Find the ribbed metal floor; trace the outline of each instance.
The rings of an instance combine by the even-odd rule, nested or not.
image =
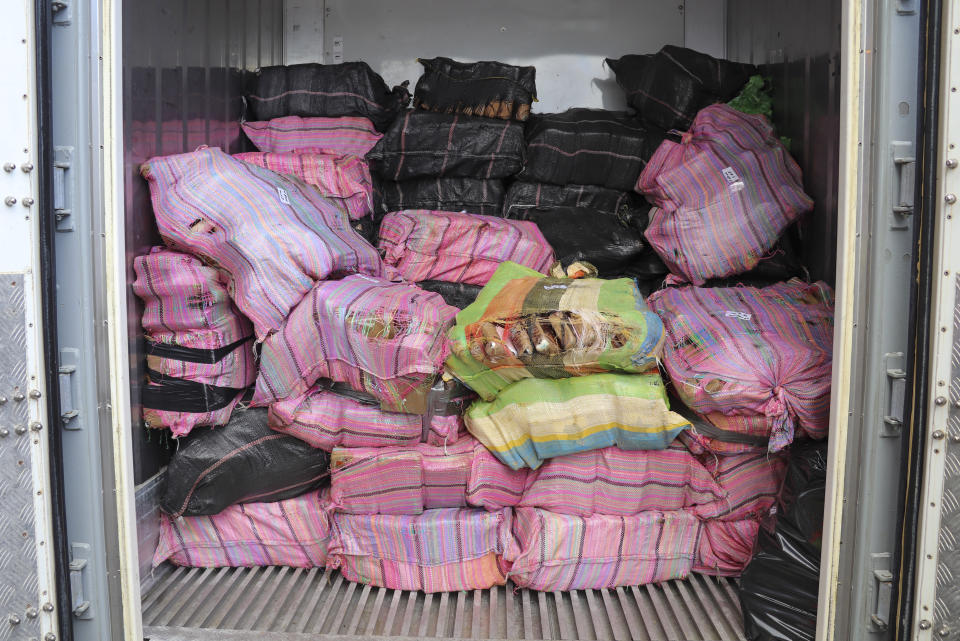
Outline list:
[[[151,588],[142,601],[145,638],[151,641],[285,641],[312,639],[460,639],[683,640],[744,640],[735,584],[731,580],[695,575],[686,580],[638,587],[549,593],[515,589],[512,584],[490,590],[433,594],[390,590],[348,582],[337,571],[272,567],[264,568],[176,569]]]

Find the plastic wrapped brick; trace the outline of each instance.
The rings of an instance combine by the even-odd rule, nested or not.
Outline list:
[[[172,517],[216,514],[236,503],[277,501],[293,497],[316,488],[329,481],[329,455],[293,437],[269,430],[266,409],[253,408],[236,411],[225,426],[194,431],[179,445],[166,469],[166,483],[159,507]]]
[[[471,62],[458,62],[448,58],[439,57],[430,59],[417,59],[424,68],[424,73],[417,82],[414,95],[414,108],[441,113],[454,113],[500,119],[524,121],[529,117],[531,104],[536,100],[535,68],[531,66],[521,67],[493,61]]]
[[[679,143],[664,141],[641,174],[636,188],[654,204],[645,234],[648,241],[668,266],[677,281],[702,285],[707,279],[729,276],[749,271],[768,255],[789,225],[814,207],[813,201],[804,193],[800,168],[773,133],[770,123],[763,116],[744,114],[726,105],[718,104],[706,108],[698,113],[690,130]]]
[[[325,451],[330,451],[335,447],[384,447],[416,444],[422,441],[435,445],[447,445],[455,443],[464,431],[462,413],[472,397],[452,389],[441,381],[434,385],[428,395],[429,411],[423,415],[383,411],[375,397],[325,382],[316,383],[304,396],[290,397],[269,406],[269,420],[271,428],[279,432],[289,434]]]
[[[526,127],[527,157],[525,166],[519,177],[523,181],[550,183],[559,185],[578,184],[596,185],[619,190],[631,190],[641,172],[664,138],[664,134],[641,123],[625,113],[597,109],[575,108],[561,113],[532,115]]]
[[[329,550],[330,565],[340,569],[345,578],[351,581],[398,590],[416,590],[426,592],[446,592],[462,590],[486,589],[505,584],[508,568],[518,551],[512,532],[512,514],[510,510],[494,511],[450,508],[430,510],[415,516],[393,515],[359,515],[340,513],[333,515],[334,538]]]
[[[141,320],[145,336],[149,384],[142,389],[143,419],[148,427],[169,427],[174,437],[185,436],[196,425],[223,425],[227,422],[236,403],[256,378],[256,366],[252,349],[253,327],[231,304],[226,287],[217,271],[191,256],[154,246],[149,254],[135,258],[133,266],[136,276],[131,288],[144,302],[144,312]]]
[[[281,566],[308,568],[325,567],[331,531],[328,502],[324,494],[313,491],[291,498],[271,503],[256,502],[229,506],[217,515],[173,518],[161,513],[159,543],[152,563],[156,567],[165,561],[181,566],[194,567],[236,567]]]
[[[389,213],[384,217],[380,225],[378,246],[382,253],[384,262],[396,269],[405,280],[414,281],[433,279],[479,285],[485,285],[502,262],[511,261],[545,274],[554,261],[553,251],[536,225],[530,222],[506,220],[502,218],[465,213],[435,211],[409,210]]]
[[[598,374],[561,379],[525,379],[505,389],[492,401],[476,401],[467,411],[464,418],[467,429],[502,462],[513,469],[528,467],[536,469],[547,459],[570,454],[614,446],[629,450],[664,450],[689,423],[679,415],[669,410],[666,391],[658,373],[645,374]]]
[[[487,401],[512,383],[530,377],[557,378],[609,371],[642,373],[655,364],[662,350],[663,328],[659,317],[648,309],[634,282],[626,279],[617,280],[550,278],[514,263],[507,262],[500,265],[475,302],[457,314],[457,323],[450,332],[451,355],[447,362],[448,370]]]
[[[431,384],[441,369],[448,350],[444,336],[457,310],[447,306],[439,295],[423,291],[414,285],[352,274],[342,280],[318,282],[292,311],[280,330],[263,343],[254,404],[265,406],[283,399],[304,394],[322,377],[344,383],[353,389],[375,396],[387,410],[404,410],[409,396]]]
[[[447,304],[458,309],[463,309],[475,301],[482,287],[477,285],[473,285],[462,283],[451,283],[446,281],[434,280],[425,280],[417,283],[423,290],[440,294]]]
[[[400,181],[424,177],[448,177],[503,178],[518,173],[523,166],[525,149],[524,128],[521,123],[466,116],[458,114],[438,114],[412,110],[400,116],[366,157],[372,171],[389,180]]]
[[[483,215],[500,216],[503,204],[504,188],[502,180],[454,177],[452,178],[423,178],[397,182],[374,179],[374,213],[378,216],[388,212],[408,210],[427,210],[461,212]]]
[[[338,155],[350,155],[362,158],[375,146],[382,136],[368,119],[356,117],[328,118],[301,118],[297,116],[288,116],[265,121],[242,122],[241,126],[245,134],[259,151],[271,153],[318,153]]]
[[[823,282],[808,284],[796,279],[763,288],[671,288],[655,292],[647,301],[663,320],[667,336],[663,362],[676,393],[689,408],[709,418],[721,414],[726,420],[722,426],[731,432],[744,425],[769,435],[769,450],[775,453],[791,443],[797,430],[812,438],[824,438],[828,429],[831,386],[833,321],[833,291]]]
[[[642,223],[636,227],[642,231],[646,226],[647,216],[650,206],[642,197],[632,191],[621,191],[593,185],[581,185],[573,184],[561,185],[527,182],[517,180],[511,184],[504,198],[503,215],[508,218],[522,218],[521,213],[525,209],[588,208],[604,213],[616,215],[627,224],[634,225],[634,221]]]
[[[141,167],[141,173],[147,179],[159,232],[168,246],[190,252],[229,277],[228,290],[240,311],[252,321],[259,341],[281,326],[291,309],[306,295],[316,280],[354,273],[380,276],[385,269],[378,253],[351,228],[347,210],[340,200],[326,198],[304,182],[237,160],[217,149],[205,148],[191,153],[153,158]]]
[[[650,55],[627,55],[617,59],[606,59],[606,63],[614,71],[618,84],[625,90],[628,103],[637,110],[643,119],[666,130],[672,129],[687,130],[699,110],[715,102],[727,102],[734,98],[756,70],[754,66],[715,58],[693,50],[667,44],[658,53]]]
[[[494,509],[510,506],[538,507],[557,513],[585,516],[600,514],[627,516],[650,510],[675,510],[691,506],[704,507],[713,506],[724,499],[724,491],[702,463],[680,444],[674,444],[664,450],[630,451],[612,447],[567,455],[550,459],[536,470],[516,472],[510,477],[502,471],[504,466],[487,450],[476,451],[466,499],[472,504]]]
[[[699,522],[687,511],[648,511],[632,516],[593,515],[588,517],[557,514],[541,509],[524,507],[515,509],[515,531],[521,552],[511,567],[511,578],[518,586],[547,591],[564,591],[641,585],[688,577],[694,563]]]
[[[285,153],[247,152],[233,155],[238,159],[268,169],[277,173],[294,176],[314,187],[326,198],[336,198],[342,200],[351,220],[357,220],[372,213],[372,186],[368,167],[362,158],[351,156],[337,156],[313,153]]]
[[[254,118],[261,121],[287,116],[316,117],[360,116],[371,120],[379,131],[385,131],[400,111],[409,104],[410,94],[403,85],[390,90],[380,75],[375,73],[366,62],[346,62],[327,65],[315,63],[264,67],[258,70],[254,92],[246,97]]]

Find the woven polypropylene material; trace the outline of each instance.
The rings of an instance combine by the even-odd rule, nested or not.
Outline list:
[[[279,331],[263,343],[254,403],[263,406],[289,397],[303,395],[320,377],[346,383],[355,390],[372,395],[394,410],[404,408],[404,399],[415,390],[429,384],[440,371],[448,351],[445,335],[457,310],[445,304],[439,295],[423,291],[414,285],[352,274],[342,280],[317,283],[293,310]]]
[[[372,187],[368,166],[361,157],[345,155],[341,156],[315,153],[288,153],[246,152],[233,155],[237,159],[263,167],[277,173],[294,176],[318,189],[324,197],[341,199],[351,220],[357,220],[372,213]]]
[[[631,516],[594,515],[586,516],[563,515],[535,508],[516,508],[515,513],[515,532],[522,551],[511,567],[511,579],[519,586],[548,591],[561,591],[645,584],[686,577],[693,568],[697,549],[698,519],[686,511],[649,511]]]
[[[504,198],[503,215],[509,218],[519,218],[522,211],[529,209],[551,209],[559,207],[586,207],[608,214],[615,214],[627,221],[643,219],[645,228],[647,216],[650,206],[641,196],[632,191],[621,191],[593,185],[581,185],[573,184],[561,185],[527,182],[517,180],[511,184]]]
[[[400,181],[423,177],[445,177],[504,178],[519,172],[523,165],[525,148],[524,128],[521,123],[466,116],[458,114],[437,114],[413,110],[401,115],[366,157],[372,171],[389,180]]]
[[[322,450],[331,451],[336,447],[357,448],[381,448],[399,445],[415,445],[421,441],[424,421],[429,421],[427,442],[436,445],[454,444],[464,431],[462,416],[434,416],[429,418],[422,415],[386,412],[376,404],[364,403],[329,390],[324,383],[311,388],[304,396],[291,397],[270,405],[270,425],[274,430],[294,436]]]
[[[697,546],[697,555],[693,570],[700,573],[721,576],[739,576],[751,558],[760,528],[760,522],[752,517],[735,521],[705,520],[701,522],[701,529]]]
[[[380,276],[385,268],[376,249],[363,240],[350,225],[348,212],[341,201],[327,198],[302,181],[235,159],[217,149],[205,148],[195,152],[151,159],[140,170],[148,181],[158,229],[168,245],[190,252],[229,276],[228,289],[238,309],[252,321],[259,341],[282,325],[290,311],[320,278],[356,273]]]
[[[786,471],[787,457],[783,455],[771,454],[764,449],[756,449],[747,453],[725,456],[706,455],[702,457],[704,465],[722,489],[724,497],[715,504],[697,506],[693,511],[698,517],[734,521],[752,518],[759,519],[769,516],[771,509],[776,502]]]
[[[416,516],[334,514],[333,521],[335,536],[329,549],[330,562],[349,580],[399,590],[417,590],[432,592],[484,589],[505,583],[509,564],[519,551],[512,531],[512,511],[487,512],[483,509],[430,509]]]
[[[141,321],[148,344],[147,368],[165,376],[219,387],[241,389],[253,384],[256,374],[256,366],[250,343],[241,344],[215,363],[198,363],[149,355],[149,344],[174,345],[193,349],[216,350],[253,335],[253,327],[230,302],[226,286],[217,270],[206,266],[195,257],[154,246],[149,254],[134,258],[135,280],[132,284],[133,291],[144,301],[144,311]],[[184,436],[196,425],[223,425],[228,421],[239,395],[226,406],[216,410],[200,413],[148,408],[144,408],[144,421],[150,427],[169,427],[174,436]]]
[[[595,109],[575,108],[562,113],[532,115],[526,127],[527,155],[525,166],[519,176],[521,180],[561,185],[576,184],[595,185],[618,190],[631,190],[641,172],[664,138],[664,134],[643,124],[625,113]]]
[[[496,217],[462,213],[420,210],[388,213],[381,222],[378,245],[385,263],[397,269],[404,279],[411,281],[438,280],[479,285],[486,285],[501,262],[511,261],[545,274],[554,260],[553,251],[536,224],[524,221],[511,221]]]
[[[680,144],[667,140],[659,147],[639,178],[636,189],[654,203],[645,237],[673,273],[675,280],[702,285],[707,279],[738,274],[751,270],[769,253],[788,225],[813,208],[813,200],[804,193],[800,168],[773,133],[772,126],[763,116],[744,114],[726,105],[713,105],[700,111]]]
[[[423,178],[397,182],[374,179],[374,210],[375,214],[407,210],[429,210],[472,213],[482,215],[499,216],[502,210],[504,191],[503,181],[499,179],[487,179],[453,177],[449,178]]]
[[[456,113],[502,119],[524,121],[529,117],[531,104],[536,99],[535,68],[531,66],[521,67],[493,61],[469,62],[460,62],[447,58],[440,57],[431,59],[418,59],[424,68],[424,73],[417,82],[414,95],[414,108],[441,113]]]
[[[316,490],[293,498],[271,503],[252,503],[233,505],[216,515],[172,518],[164,514],[160,515],[160,539],[153,559],[154,567],[165,561],[187,567],[249,567],[260,566],[323,567],[326,563],[331,530],[328,512],[330,506]]]
[[[727,430],[745,423],[764,425],[771,452],[780,450],[791,442],[797,429],[813,438],[825,438],[828,429],[831,385],[833,320],[833,291],[823,282],[810,284],[794,279],[760,289],[750,287],[720,288],[683,287],[660,290],[649,297],[648,304],[663,320],[667,336],[663,363],[678,396],[693,410],[708,417],[717,414],[745,419],[725,423]]]
[[[368,119],[356,117],[328,118],[301,118],[297,116],[288,116],[266,121],[241,122],[242,130],[259,151],[273,153],[319,153],[339,155],[353,155],[361,158],[375,146],[382,136]]]

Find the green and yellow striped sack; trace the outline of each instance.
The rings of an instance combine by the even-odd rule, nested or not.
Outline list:
[[[641,374],[621,374],[607,373],[562,379],[525,379],[503,390],[493,401],[475,401],[464,415],[467,429],[504,464],[514,469],[539,467],[545,459],[578,452],[616,446],[626,450],[664,450],[684,428],[691,427],[687,420],[670,410],[664,384],[658,372]]]
[[[447,370],[488,401],[509,385],[527,378],[564,378],[604,372],[645,372],[656,362],[663,349],[664,331],[660,318],[648,308],[634,281],[627,279],[616,280],[552,278],[511,262],[501,264],[475,301],[457,315],[455,325],[450,331],[451,355],[446,362]]]

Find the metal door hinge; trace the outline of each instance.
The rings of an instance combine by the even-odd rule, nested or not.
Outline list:
[[[894,220],[891,227],[895,229],[907,229],[906,218],[914,214],[914,193],[916,160],[913,151],[913,143],[906,141],[895,141],[891,144],[895,175],[896,192],[892,209],[894,216]]]
[[[872,568],[871,573],[874,582],[873,589],[875,597],[873,610],[870,615],[870,628],[875,632],[882,632],[888,630],[893,590],[893,575],[891,571],[891,553],[874,553],[870,555]]]
[[[908,15],[914,15],[917,11],[918,0],[897,0],[896,5],[896,13],[901,16]]]
[[[56,218],[56,230],[61,232],[74,231],[74,225],[71,205],[72,199],[72,189],[70,189],[70,182],[71,176],[69,172],[72,166],[74,148],[66,146],[56,146],[54,150],[53,183],[53,207]]]
[[[69,25],[72,20],[72,7],[71,0],[52,0],[50,5],[53,16],[53,25]]]
[[[91,550],[91,545],[84,543],[71,543],[71,560],[69,564],[70,584],[72,603],[71,609],[74,616],[81,619],[92,619],[91,602],[85,598],[85,576]]]
[[[886,413],[884,417],[880,437],[900,437],[904,418],[904,409],[906,386],[905,358],[903,352],[884,354],[884,363],[887,379],[887,400],[885,406]]]
[[[60,416],[63,429],[78,430],[83,426],[78,418],[80,413],[76,405],[74,387],[79,356],[79,350],[75,348],[61,348],[60,353],[60,365],[58,373],[60,397]]]

